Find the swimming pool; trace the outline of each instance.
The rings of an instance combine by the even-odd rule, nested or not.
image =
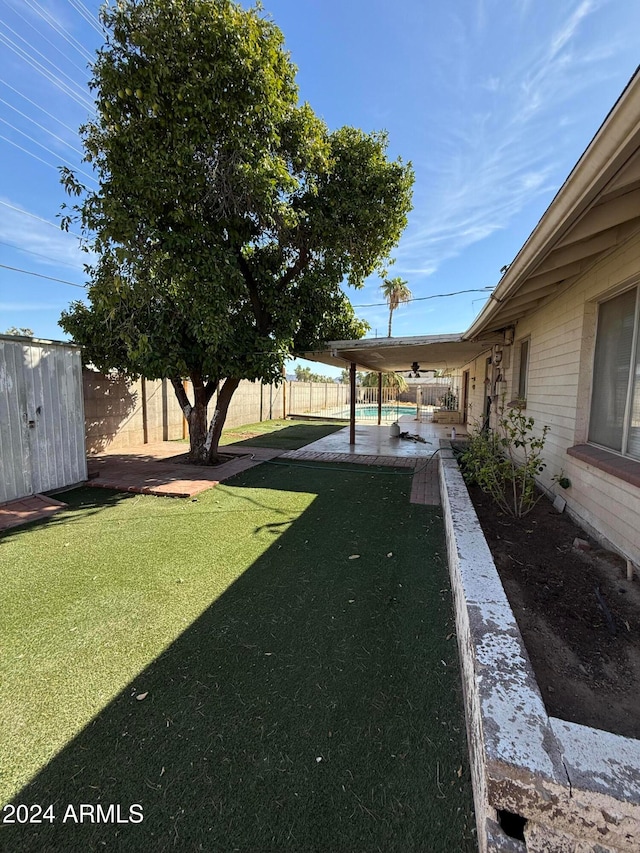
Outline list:
[[[391,404],[383,404],[381,410],[381,418],[383,422],[394,422],[399,417],[404,414],[409,414],[415,411],[415,406],[410,406]],[[356,420],[377,420],[378,412],[378,408],[377,404],[356,404]],[[350,407],[345,407],[335,413],[333,417],[350,418]]]

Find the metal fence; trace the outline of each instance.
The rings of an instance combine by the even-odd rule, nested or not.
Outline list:
[[[412,385],[408,391],[401,392],[393,388],[382,388],[381,422],[391,423],[403,415],[412,415],[416,420],[431,421],[435,410],[456,411],[458,407],[460,397],[458,387],[449,378],[439,378],[435,381],[418,385]],[[288,382],[287,387],[287,416],[303,415],[322,418],[350,419],[350,388],[347,384]],[[365,423],[378,423],[378,387],[356,386],[356,420]]]

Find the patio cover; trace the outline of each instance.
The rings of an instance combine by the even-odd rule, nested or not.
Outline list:
[[[402,338],[381,338],[328,342],[325,349],[299,354],[306,359],[342,368],[354,363],[358,369],[376,372],[408,372],[413,362],[418,362],[422,371],[433,369],[452,369],[459,368],[488,349],[495,343],[501,343],[504,339],[502,334],[487,336],[475,341],[464,340],[461,334],[433,336],[414,336]]]

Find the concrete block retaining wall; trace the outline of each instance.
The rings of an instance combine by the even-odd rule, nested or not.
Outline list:
[[[640,850],[640,741],[548,717],[525,646],[461,475],[450,449],[443,448],[440,457],[440,480],[461,667],[480,853],[630,853]],[[510,819],[523,829],[523,840],[510,837],[504,830]]]

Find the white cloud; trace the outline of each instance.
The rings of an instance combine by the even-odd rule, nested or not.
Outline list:
[[[80,250],[78,238],[57,228],[53,221],[49,224],[36,214],[7,198],[0,198],[1,211],[0,222],[0,241],[11,244],[24,252],[31,265],[37,264],[49,267],[57,267],[61,265],[77,270],[82,275],[83,265],[89,261],[90,256]]]
[[[604,50],[578,51],[576,43],[582,23],[599,7],[595,0],[582,0],[558,23],[547,25],[546,39],[522,43],[532,45],[527,51],[513,51],[514,61],[500,68],[499,75],[486,72],[486,39],[468,29],[452,57],[452,80],[458,66],[466,64],[465,78],[450,93],[450,105],[442,134],[436,141],[439,151],[437,174],[428,162],[414,164],[424,172],[416,184],[421,196],[415,198],[415,210],[397,253],[396,274],[432,275],[446,261],[472,245],[508,227],[513,218],[540,195],[551,195],[558,187],[558,151],[553,139],[559,126],[569,127],[563,108],[589,87],[589,81],[603,74],[601,66],[611,53]],[[535,5],[524,4],[518,12],[522,28],[527,29],[527,16],[537,15]]]

